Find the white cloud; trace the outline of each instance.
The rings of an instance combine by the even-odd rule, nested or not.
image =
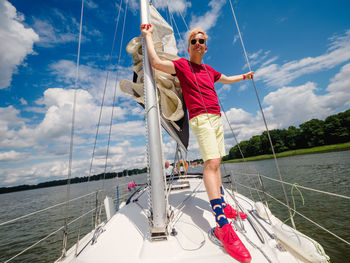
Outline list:
[[[344,108],[350,106],[350,64],[346,64],[339,70],[341,71],[334,76],[326,89],[327,93],[320,95],[316,94],[318,90],[315,83],[308,82],[304,85],[296,87],[284,87],[267,95],[264,99],[264,104],[269,105],[266,111],[277,127],[281,128],[290,125],[298,125],[313,118],[323,119],[328,116]]]
[[[89,1],[85,1],[87,7],[93,9],[99,8],[98,7],[98,5],[92,0],[87,0]]]
[[[259,67],[263,67],[270,64],[279,58],[277,56],[270,58],[269,57],[271,51],[263,51],[261,48],[260,50],[252,54],[248,54],[249,61],[251,66],[253,67],[257,65],[262,65]],[[249,67],[245,64],[244,68],[248,68]]]
[[[208,5],[212,8],[211,9],[201,16],[198,16],[192,15],[192,19],[189,24],[189,30],[194,29],[192,28],[199,27],[203,29],[203,30],[207,32],[213,27],[216,25],[217,20],[221,13],[221,10],[226,1],[222,0],[211,0]],[[174,30],[177,37],[177,42],[178,54],[189,57],[188,56],[187,47],[187,39],[189,32],[189,31],[182,33],[176,32],[176,28],[175,26]],[[179,36],[177,34],[182,34]],[[208,41],[209,43],[210,39],[210,37]]]
[[[221,86],[217,91],[218,96],[221,98],[230,91],[232,86],[229,84],[225,84]]]
[[[254,135],[255,135],[263,129],[263,124],[257,120],[259,120],[259,116],[254,116],[250,113],[243,110],[243,109],[232,108],[229,110],[225,112],[227,113],[222,113],[222,120],[224,128],[225,134],[225,144],[227,148],[229,148],[236,144],[234,137],[235,136],[238,141],[244,140],[249,138]],[[234,135],[233,137],[232,131]]]
[[[0,137],[0,147],[5,148],[7,147],[20,148],[44,144],[61,144],[61,141],[69,138],[71,124],[74,92],[74,90],[66,90],[58,88],[45,90],[44,96],[39,101],[42,106],[47,110],[43,119],[39,124],[34,125],[18,117],[19,111],[12,107],[4,108],[0,108],[5,114],[0,116],[0,120],[1,126],[4,131]],[[100,108],[91,95],[91,94],[84,90],[77,90],[76,115],[75,127],[77,136],[88,135],[94,134],[96,129],[96,124],[99,117]],[[103,110],[101,121],[101,133],[105,134],[109,129],[103,126],[109,126],[112,107],[106,106]],[[118,106],[114,108],[114,121],[124,118],[127,113],[126,109]],[[137,133],[137,128],[141,125],[124,125],[133,129],[133,134]],[[9,127],[11,124],[13,128]]]
[[[289,84],[295,79],[303,75],[317,72],[323,70],[332,68],[349,60],[350,58],[350,30],[347,30],[344,35],[332,37],[330,47],[326,53],[316,57],[308,57],[288,62],[282,65],[264,63],[263,66],[256,70],[256,80],[262,80],[267,84],[273,86],[283,86]],[[277,59],[273,58],[268,62],[270,63]]]
[[[24,98],[20,98],[20,103],[23,105],[27,105],[28,104],[26,100]]]
[[[208,4],[211,8],[211,10],[207,11],[204,15],[200,16],[193,16],[193,18],[190,24],[190,28],[200,27],[205,31],[209,31],[216,24],[217,20],[221,13],[221,9],[225,3],[227,1],[221,0],[211,0],[209,4]]]
[[[117,85],[116,94],[117,98],[129,98],[119,90],[119,81],[123,79],[132,79],[132,72],[131,68],[127,67],[119,67],[117,72],[113,71],[108,72],[92,65],[79,65],[79,78],[78,83],[81,88],[89,91],[93,98],[100,102],[102,98],[102,92],[106,86],[107,73],[109,73],[108,81],[106,89],[105,99],[105,103],[110,104],[112,103],[115,86]],[[52,71],[52,74],[56,76],[58,81],[64,83],[66,89],[68,87],[73,88],[75,81],[76,63],[72,61],[66,60],[61,60],[49,66]]]
[[[334,78],[331,79],[331,81],[330,85],[329,85],[326,90],[330,93],[326,94],[323,99],[326,106],[333,110],[338,108],[342,106],[346,106],[349,107],[350,105],[350,63],[343,66],[338,74],[336,74]]]
[[[74,89],[69,89],[74,86],[75,74],[75,62],[62,60],[51,65],[51,74],[57,79],[48,86],[56,86],[45,91],[42,97],[36,100],[36,106],[23,107],[22,110],[41,114],[32,119],[25,119],[20,117],[21,112],[12,106],[0,109],[0,159],[7,163],[6,168],[0,174],[4,184],[37,183],[49,177],[54,178],[65,178],[67,171],[67,158],[69,147]],[[114,89],[116,86],[117,94],[117,100],[114,109],[110,155],[108,169],[117,170],[145,166],[144,125],[144,120],[125,120],[133,115],[138,119],[143,118],[143,110],[128,97],[120,92],[118,85],[122,78],[132,79],[132,74],[129,68],[119,67],[118,73],[110,71],[102,114],[97,145],[99,151],[97,155],[96,165],[93,172],[101,172],[104,165],[104,158],[98,154],[104,151],[105,145],[108,137]],[[97,121],[99,117],[102,92],[105,85],[107,72],[94,66],[81,65],[79,86],[76,90],[77,94],[75,123],[74,152],[74,170],[71,174],[78,173],[76,176],[86,175],[95,135]],[[21,160],[20,165],[10,166],[18,156]],[[124,141],[129,141],[129,146],[123,144]],[[26,100],[21,100],[24,106]],[[143,146],[134,146],[139,144]]]
[[[63,179],[67,178],[68,170],[68,160],[67,155],[61,157],[57,156],[54,158],[43,158],[39,163],[37,158],[34,163],[30,163],[23,161],[21,165],[8,168],[0,169],[0,176],[2,184],[3,185],[34,184],[55,179]],[[146,158],[145,145],[139,146],[133,146],[132,142],[127,140],[110,146],[107,168],[107,172],[117,172],[125,169],[142,168],[146,166]],[[73,158],[72,177],[88,176],[89,174],[90,157],[88,156],[82,159]],[[102,148],[97,149],[92,168],[91,175],[102,173],[104,171],[105,163],[105,153],[106,149]],[[4,153],[0,155],[0,160],[9,161],[8,159],[1,158],[6,156],[14,158],[15,153]]]
[[[18,66],[21,65],[28,54],[33,54],[33,44],[39,40],[39,38],[32,28],[25,28],[22,23],[24,18],[23,15],[17,13],[16,8],[12,4],[5,0],[1,0],[0,3],[0,74],[0,89],[7,88],[11,84],[12,76],[16,71]]]
[[[55,26],[54,25],[53,27],[54,23],[44,20],[38,19],[34,19],[34,24],[33,26],[40,37],[40,42],[39,40],[38,45],[45,47],[52,47],[57,44],[64,43],[72,42],[76,41],[78,36],[74,30],[74,33],[70,27],[69,32],[60,32],[59,28]]]
[[[293,87],[284,87],[276,91],[270,93],[263,99],[264,111],[268,123],[269,129],[282,128],[286,128],[291,125],[299,126],[298,125],[313,118],[323,119],[345,105],[349,105],[350,98],[350,94],[345,95],[350,79],[350,64],[342,67],[340,71],[331,81],[327,89],[328,93],[323,95],[317,95],[317,88],[315,83],[308,82],[304,85]],[[232,108],[225,113],[230,122],[231,127],[227,124],[224,114],[222,115],[225,132],[225,140],[227,151],[236,143],[231,132],[232,128],[238,140],[239,141],[248,139],[265,131],[265,126],[262,120],[261,113],[252,114],[241,109]],[[137,158],[141,168],[145,163],[145,146],[136,147],[137,151],[129,141],[118,144],[115,148],[111,149],[111,156],[109,163],[125,162],[129,157],[130,152],[134,153],[133,157]],[[127,122],[118,124],[113,127],[117,134],[131,133],[133,135],[144,134],[144,122],[137,122]],[[165,159],[172,161],[174,157],[175,143],[169,136],[165,136],[163,140],[164,144],[163,148]],[[190,137],[188,159],[193,159],[200,158],[199,146],[191,130]],[[117,167],[124,170],[128,166],[124,164]],[[102,159],[100,165],[103,165]],[[140,155],[139,151],[143,152]]]
[[[327,116],[332,112],[323,107],[326,106],[322,103],[323,97],[316,95],[317,88],[315,83],[308,82],[304,85],[296,87],[283,87],[274,92],[269,93],[262,102],[266,105],[270,105],[265,110],[266,117],[271,121],[279,128],[284,128],[290,125],[298,125],[313,118],[323,118]]]
[[[309,82],[303,85],[283,87],[266,95],[263,100],[264,112],[268,126],[270,130],[278,128],[278,129],[287,128],[292,125],[297,126],[304,122],[308,121],[313,118],[322,119],[343,109],[350,106],[350,63],[343,66],[340,70],[330,81],[330,83],[326,89],[327,93],[323,94],[317,94],[319,89],[315,83]],[[232,108],[225,113],[236,136],[239,141],[248,139],[253,136],[261,134],[266,129],[262,119],[260,111],[255,116],[241,109]],[[226,144],[233,145],[236,143],[232,140],[232,134],[223,114],[223,119],[225,134],[228,139]]]
[[[191,2],[190,1],[182,0],[153,0],[152,3],[156,9],[161,10],[168,10],[168,7],[171,13],[182,13],[186,12],[186,9],[191,6]],[[139,5],[139,1],[137,0],[129,0],[128,5],[129,3],[129,7],[133,10],[137,10],[140,8]]]
[[[67,174],[68,160],[57,160],[53,161],[50,161],[38,163],[34,165],[23,165],[19,167],[3,169],[0,173],[0,177],[3,185],[33,184],[54,179],[63,179],[67,178]],[[72,171],[77,173],[77,168],[73,167]]]
[[[15,150],[10,150],[12,151],[4,152],[0,152],[0,162],[17,161],[21,160],[20,159],[23,155],[22,153],[14,151]]]
[[[12,137],[16,135],[16,130],[23,126],[25,124],[25,120],[23,118],[19,117],[19,111],[12,106],[9,106],[5,108],[0,108],[0,148],[5,145],[6,145],[10,142]]]
[[[175,13],[179,13],[183,14],[185,12],[187,8],[191,6],[191,2],[183,0],[153,0],[152,2],[156,8],[161,10],[165,10],[169,9],[170,12]]]
[[[73,42],[78,42],[79,32],[79,27],[80,21],[77,21],[76,18],[68,13],[63,13],[57,9],[52,9],[52,10],[39,18],[33,18],[34,23],[33,26],[35,30],[40,36],[40,41],[36,44],[42,47],[54,47],[58,45]],[[100,31],[84,22],[82,32],[82,42],[90,41],[91,38],[99,40],[102,36]],[[89,8],[93,9],[97,9],[97,5],[94,2],[90,1],[85,5]]]
[[[72,114],[74,90],[66,90],[58,88],[50,89],[45,91],[44,96],[40,101],[47,108],[47,112],[43,120],[36,128],[36,132],[42,138],[56,138],[61,135],[62,136],[66,134],[70,129]],[[100,107],[96,102],[92,95],[88,91],[82,90],[77,90],[76,115],[75,127],[79,133],[91,134],[95,132],[94,128],[99,117]],[[104,106],[101,118],[101,126],[109,125],[112,107],[110,106]],[[114,109],[114,121],[118,119],[124,119],[127,112],[124,108],[117,106]],[[101,131],[104,132],[103,127]]]
[[[67,166],[74,90],[66,90],[59,88],[53,88],[45,91],[44,96],[38,101],[46,111],[43,119],[38,124],[34,124],[28,120],[19,117],[20,111],[10,106],[6,108],[0,108],[0,148],[4,151],[0,153],[0,161],[6,163],[6,167],[0,173],[3,184],[35,183],[56,178],[65,178],[67,174]],[[125,108],[115,107],[114,124],[112,128],[111,145],[108,169],[114,171],[122,169],[145,166],[144,129],[144,121],[128,121],[120,122],[128,112]],[[89,165],[96,129],[96,125],[100,108],[88,91],[84,90],[77,90],[76,114],[73,161],[74,165],[73,176],[87,175]],[[109,129],[110,116],[112,107],[106,106],[103,111],[97,144],[98,148],[93,173],[101,173],[104,166],[105,146]],[[143,145],[135,147],[135,143]],[[17,160],[16,164],[10,164]],[[21,151],[12,150],[16,148]],[[13,149],[7,152],[8,148]]]

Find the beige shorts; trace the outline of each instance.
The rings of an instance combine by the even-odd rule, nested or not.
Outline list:
[[[214,159],[222,157],[226,155],[225,151],[224,140],[224,132],[222,123],[220,115],[216,114],[209,114],[205,113],[192,118],[189,122],[191,128],[197,139],[200,149],[201,154],[204,162],[209,159]]]

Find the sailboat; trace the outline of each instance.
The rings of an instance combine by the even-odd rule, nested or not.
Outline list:
[[[201,173],[175,173],[170,176],[165,176],[162,146],[161,126],[177,142],[175,163],[186,162],[182,155],[188,149],[188,125],[186,108],[182,101],[178,82],[174,76],[169,76],[151,70],[144,41],[139,37],[135,37],[128,45],[127,50],[133,57],[134,81],[124,80],[120,85],[123,92],[130,95],[134,100],[145,108],[145,117],[147,124],[148,179],[146,184],[141,186],[129,196],[127,200],[119,205],[116,212],[114,201],[108,196],[104,199],[106,220],[101,222],[97,219],[94,229],[76,242],[71,248],[67,247],[68,220],[66,220],[63,237],[62,254],[55,262],[59,263],[100,262],[238,262],[227,254],[212,232],[215,222],[208,200]],[[232,183],[229,187],[224,188],[226,201],[234,206],[236,210],[247,215],[246,219],[241,218],[240,213],[231,222],[238,236],[250,252],[253,263],[260,262],[329,262],[329,258],[319,243],[297,230],[291,217],[292,227],[279,220],[271,211],[265,201],[255,201],[235,191]],[[140,0],[141,24],[153,24],[158,31],[155,45],[160,56],[170,60],[178,58],[173,30],[147,0]],[[289,206],[287,201],[287,208],[290,213],[297,212]],[[96,218],[101,214],[96,211]]]
[[[151,71],[144,39],[136,38],[128,46],[128,52],[133,54],[135,78],[134,82],[126,81],[121,83],[121,89],[130,95],[146,109],[149,174],[149,182],[132,194],[126,202],[122,204],[117,212],[110,198],[106,197],[105,204],[107,220],[99,224],[89,233],[68,250],[64,246],[62,256],[55,262],[59,263],[90,262],[234,262],[234,259],[225,252],[222,246],[212,233],[211,226],[215,224],[207,197],[201,174],[178,174],[166,178],[163,165],[164,161],[162,150],[161,125],[177,141],[177,153],[187,150],[188,140],[188,128],[186,110],[178,97],[178,83],[174,77]],[[226,188],[227,202],[234,204],[237,210],[246,214],[248,219],[244,220],[238,215],[232,222],[237,233],[251,254],[253,262],[325,262],[329,259],[320,245],[294,228],[285,224],[273,215],[266,204],[262,202],[255,202],[245,196]],[[175,43],[172,29],[152,6],[145,0],[140,0],[141,24],[151,24],[155,26],[158,33],[155,41],[159,41],[158,52],[166,59],[176,59],[176,49],[170,49],[168,43]],[[157,103],[159,95],[161,105]],[[164,88],[168,83],[170,87]]]

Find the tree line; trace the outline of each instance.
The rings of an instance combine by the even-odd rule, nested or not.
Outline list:
[[[70,179],[70,184],[81,183],[91,181],[96,181],[106,179],[111,179],[117,177],[121,177],[129,175],[145,173],[147,172],[147,167],[140,169],[136,168],[131,170],[126,169],[120,172],[114,172],[97,174],[97,175],[90,176],[90,180],[88,177],[77,177]],[[12,192],[28,190],[36,189],[41,188],[65,185],[68,183],[68,179],[64,179],[60,180],[55,180],[41,183],[34,185],[23,185],[7,187],[0,187],[0,194],[8,193]]]
[[[291,126],[287,129],[275,129],[270,131],[270,136],[276,153],[292,150],[300,149],[333,144],[344,143],[350,141],[350,109],[343,112],[327,117],[325,120],[313,119],[304,123],[300,124],[298,128]],[[244,157],[256,156],[266,154],[271,154],[272,151],[266,130],[260,135],[254,136],[248,140],[241,142],[230,149],[229,154],[223,157],[223,161],[240,158],[243,158],[238,148],[240,147]]]

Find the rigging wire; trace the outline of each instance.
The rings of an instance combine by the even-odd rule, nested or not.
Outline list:
[[[108,59],[108,64],[105,82],[104,85],[104,89],[103,98],[101,104],[100,113],[96,132],[93,150],[90,163],[90,167],[88,177],[88,182],[90,181],[91,175],[92,166],[94,157],[97,140],[99,129],[101,119],[102,109],[104,103],[104,99],[110,72],[108,68],[112,65],[111,61],[112,61],[114,49],[115,45],[116,37],[118,30],[120,16],[123,0],[120,0],[118,13],[115,25],[114,34],[111,49]],[[77,245],[76,247],[78,247],[78,243],[80,239],[80,233],[82,222],[81,220],[80,225],[80,226],[78,230]],[[84,211],[86,207],[86,203],[85,201],[83,206],[82,211]],[[86,187],[89,187],[88,183]],[[113,114],[113,109],[112,112]],[[105,172],[104,175],[105,177]]]
[[[99,132],[100,125],[101,123],[102,113],[104,105],[105,100],[105,96],[107,88],[108,79],[109,73],[108,69],[105,83],[102,97],[101,102],[98,121],[97,125],[93,149],[90,163],[89,174],[89,178],[90,178],[96,149],[97,140]],[[111,65],[112,54],[113,54],[114,49],[114,45],[117,31],[119,22],[119,17],[122,4],[122,2],[123,0],[120,1],[118,16],[116,23],[115,31],[114,34],[113,43],[109,57],[109,65]]]
[[[298,188],[301,188],[307,190],[316,192],[321,193],[328,195],[342,198],[346,199],[350,199],[350,196],[347,196],[330,192],[320,190],[303,186],[298,184]],[[280,183],[285,184],[292,186],[294,185],[291,183],[279,180],[266,176],[262,175],[261,175],[260,176],[265,178],[269,180],[275,181]]]
[[[16,222],[17,221],[33,215],[46,211],[59,206],[64,205],[68,202],[66,201],[51,206],[40,210],[35,211],[19,217],[0,223],[0,227],[1,226]],[[95,193],[95,191],[90,193],[89,193],[85,195],[72,199],[69,200],[69,202],[70,202],[81,199],[82,198],[89,196]]]
[[[82,28],[84,9],[84,0],[82,0],[81,5],[80,23],[79,28],[79,32],[78,49],[76,65],[74,89],[73,110],[72,114],[71,131],[70,146],[69,151],[69,160],[67,180],[67,188],[66,201],[67,199],[65,210],[65,214],[63,235],[63,240],[62,257],[64,257],[66,253],[67,238],[68,232],[68,225],[67,225],[69,209],[70,199],[70,183],[72,171],[73,148],[74,142],[75,121],[76,109],[77,90],[79,77],[79,70],[80,54],[81,40],[82,32]]]
[[[122,34],[120,42],[120,47],[119,52],[117,66],[116,64],[117,70],[115,80],[114,91],[112,107],[110,122],[109,129],[108,140],[107,145],[107,149],[105,161],[104,172],[103,184],[102,188],[104,188],[106,172],[108,161],[109,152],[111,137],[113,121],[114,113],[116,98],[118,82],[118,75],[119,77],[118,71],[119,73],[118,68],[120,65],[121,55],[122,51],[122,47],[124,36],[127,13],[128,5],[128,0],[126,0],[125,8],[125,12],[122,29]],[[112,46],[113,45],[114,46],[115,35],[114,37]],[[116,34],[117,29],[116,27],[115,34]]]
[[[281,181],[283,181],[282,177],[275,152],[270,134],[265,116],[260,99],[254,80],[255,79],[251,79],[259,106],[265,126],[268,137],[272,151],[276,168],[276,169]],[[239,36],[243,50],[247,65],[249,69],[249,71],[252,71],[250,63],[247,54],[243,40],[239,27],[237,19],[233,8],[232,1],[230,0],[229,1],[236,26]],[[292,217],[292,214],[287,195],[286,190],[283,184],[281,184],[288,209],[289,213],[291,217],[291,222],[294,228],[295,230],[296,228],[294,221]]]
[[[296,213],[302,217],[315,225],[328,233],[332,235],[343,242],[350,246],[350,242],[340,237],[334,233],[317,223],[309,218],[305,216],[299,212],[291,208],[290,208],[292,211]],[[286,207],[288,206],[276,198],[271,195],[267,193],[266,193],[269,197],[273,199],[282,205]]]
[[[11,261],[37,245],[53,235],[57,233],[65,228],[65,226],[63,226],[52,232],[46,236],[20,252],[13,256],[9,259],[4,262],[5,263],[7,263]],[[75,219],[68,223],[67,224],[68,226],[80,219],[80,218],[85,216],[94,211],[96,208],[93,209],[85,213],[79,217]]]
[[[310,222],[328,233],[332,235],[341,241],[347,244],[348,245],[350,245],[350,242],[340,237],[331,231],[318,224],[318,223],[307,217],[292,208],[291,208],[293,212],[299,215],[304,218]],[[287,207],[287,205],[272,195],[266,192],[264,193],[267,195],[273,200],[286,207]],[[237,182],[234,183],[237,185],[239,185],[245,188],[250,188],[249,186],[241,184]],[[262,192],[263,192],[262,190],[258,189],[253,189],[252,187],[252,190],[256,190]],[[238,196],[238,197],[247,202],[246,200]],[[298,187],[302,188],[302,187],[298,185]],[[251,205],[252,210],[254,209]],[[347,197],[348,200],[350,197]],[[313,190],[315,189],[311,189],[309,190]]]
[[[246,171],[248,171],[247,165],[246,164],[246,160],[242,150],[240,146],[236,136],[234,132],[230,122],[225,111],[221,102],[218,96],[218,100],[221,108],[224,114],[226,121],[228,124],[235,141],[241,155],[243,160],[244,166]],[[257,190],[256,182],[255,181],[250,179],[252,178],[250,177],[247,172],[247,176],[252,186],[253,184]],[[249,188],[250,196],[251,196],[253,200],[255,199],[252,194],[252,193]],[[262,199],[258,191],[257,191],[257,195],[258,195],[260,201],[262,201]],[[226,171],[225,167],[225,163],[223,163],[224,170]],[[251,182],[253,181],[253,183]]]
[[[105,185],[105,181],[106,173],[108,162],[109,152],[111,137],[113,121],[114,113],[116,98],[118,82],[118,76],[119,76],[118,72],[118,68],[120,64],[121,55],[125,29],[128,5],[128,0],[126,0],[125,7],[125,11],[123,23],[121,40],[120,41],[120,46],[118,59],[117,66],[117,72],[115,80],[114,91],[112,107],[110,122],[109,128],[109,132],[108,137],[106,154],[104,170],[103,174],[104,174],[102,182],[102,189],[104,189]],[[99,216],[101,216],[102,208],[102,200],[100,200],[100,203]]]

